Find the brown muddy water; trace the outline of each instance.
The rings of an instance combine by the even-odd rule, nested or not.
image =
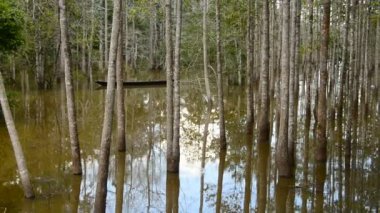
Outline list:
[[[344,154],[345,122],[343,122],[343,134],[339,134],[338,122],[329,121],[329,157],[326,164],[315,164],[313,153],[314,146],[313,119],[310,127],[305,126],[305,116],[304,101],[301,95],[298,113],[297,162],[294,179],[282,179],[277,177],[274,159],[276,136],[275,121],[272,126],[271,146],[258,146],[255,139],[256,128],[253,136],[247,136],[245,124],[246,99],[244,89],[231,86],[226,89],[226,121],[228,148],[227,153],[220,153],[218,146],[218,113],[216,108],[207,109],[199,84],[196,81],[192,83],[183,83],[181,103],[181,158],[179,175],[166,174],[165,110],[165,88],[151,88],[127,89],[125,94],[127,117],[127,153],[118,153],[113,142],[111,152],[107,199],[107,212],[212,212],[219,208],[223,212],[300,212],[339,212],[344,211],[367,212],[379,212],[380,203],[379,114],[378,109],[379,101],[368,105],[367,116],[359,117],[356,123],[358,134],[354,137],[353,153],[348,162]],[[91,90],[84,85],[77,85],[76,96],[78,123],[84,173],[82,177],[72,176],[70,168],[70,149],[66,118],[64,92],[60,89],[44,91],[19,92],[16,104],[13,108],[13,113],[24,151],[35,191],[37,195],[34,200],[24,199],[10,141],[4,121],[0,120],[0,212],[92,212],[94,202],[105,91],[101,90]],[[210,132],[205,137],[205,127]],[[271,120],[276,120],[273,112]]]

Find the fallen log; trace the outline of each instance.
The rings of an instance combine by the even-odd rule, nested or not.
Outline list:
[[[123,87],[126,88],[139,88],[156,87],[162,87],[166,86],[166,80],[155,80],[151,81],[124,81],[123,83]],[[97,80],[96,83],[103,87],[107,86],[107,81],[105,81]]]

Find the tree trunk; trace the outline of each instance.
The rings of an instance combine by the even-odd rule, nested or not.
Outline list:
[[[24,195],[27,198],[34,198],[34,192],[32,186],[30,182],[29,173],[26,164],[25,159],[19,139],[15,125],[13,120],[12,113],[10,109],[4,85],[4,82],[1,71],[0,74],[0,101],[3,115],[5,119],[7,127],[10,137],[16,160],[17,165],[22,185],[23,185]]]
[[[105,63],[104,67],[108,66],[109,65],[108,58],[109,60],[108,37],[108,0],[104,0],[104,65]]]
[[[109,165],[110,143],[111,143],[112,125],[113,113],[115,94],[115,68],[116,59],[117,55],[118,37],[120,33],[120,20],[121,4],[121,0],[114,0],[113,18],[112,27],[110,49],[108,69],[107,86],[105,101],[105,107],[103,125],[101,143],[100,153],[99,168],[97,176],[97,182],[95,198],[95,212],[105,212],[106,203],[107,187],[107,181]]]
[[[260,115],[258,127],[259,131],[258,141],[260,142],[269,143],[269,135],[270,131],[269,116],[270,105],[269,92],[269,4],[268,0],[265,0],[263,7],[263,18],[262,45],[261,67],[260,82],[261,102],[260,111]]]
[[[305,75],[305,85],[306,83],[305,92],[306,97],[305,116],[307,117],[311,117],[311,89],[312,79],[313,65],[312,67],[313,61],[313,19],[314,13],[313,4],[313,0],[308,0],[308,4],[309,10],[308,14],[309,18],[309,22],[308,39],[309,37],[308,47],[307,62]]]
[[[252,0],[248,0],[248,13],[247,18],[248,16],[247,25],[247,60],[246,77],[247,108],[247,128],[249,128],[253,127],[254,119],[254,93],[253,95],[254,90],[253,85],[254,81],[253,74],[254,58],[253,60],[254,42],[254,37],[253,8],[253,4]],[[247,129],[248,132],[252,130],[248,129]]]
[[[227,147],[226,139],[225,134],[225,127],[224,110],[223,79],[222,67],[221,56],[222,47],[221,42],[221,25],[220,21],[221,17],[220,10],[220,0],[216,0],[215,6],[216,8],[216,47],[217,45],[216,49],[217,76],[218,99],[219,117],[220,142],[220,144],[221,149],[226,149]]]
[[[171,17],[172,11],[171,13],[172,7],[171,0],[165,0],[165,27],[166,33],[165,31],[166,54],[166,78],[167,82],[166,101],[167,101],[166,105],[167,123],[166,127],[167,135],[167,169],[168,171],[173,169],[173,171],[176,166],[173,164],[175,163],[173,158],[174,156],[173,149],[174,151],[173,138],[173,124],[174,120],[173,97],[174,90],[173,85],[173,65],[172,42],[172,38]]]
[[[203,60],[204,76],[207,102],[211,102],[211,95],[209,79],[208,64],[208,46],[207,42],[208,30],[207,26],[208,6],[208,0],[203,0],[203,35],[202,39],[203,43]]]
[[[180,141],[180,81],[180,52],[181,38],[182,16],[182,0],[177,0],[176,9],[176,29],[175,36],[174,59],[174,101],[173,99],[174,107],[173,136],[173,162],[172,167],[168,167],[168,172],[179,172],[180,150],[179,139]]]
[[[320,77],[319,75],[320,82],[318,94],[319,94],[318,99],[318,109],[317,138],[316,161],[327,161],[327,147],[326,124],[326,112],[327,108],[326,99],[326,92],[328,72],[327,68],[328,58],[329,39],[330,23],[330,7],[331,3],[330,0],[326,0],[323,5],[324,12],[323,15],[322,36],[321,45],[321,51],[320,56],[321,54],[320,69]]]
[[[289,36],[290,0],[283,0],[282,5],[282,11],[283,9],[282,18],[282,37],[281,70],[281,93],[280,98],[281,100],[280,115],[279,138],[276,150],[276,161],[277,165],[278,173],[280,177],[290,177],[291,175],[289,162],[288,147],[288,128],[289,94]]]
[[[69,128],[71,148],[72,160],[73,165],[72,166],[72,170],[73,174],[77,175],[81,175],[82,171],[80,149],[78,134],[77,126],[76,111],[74,91],[71,67],[70,56],[70,51],[68,45],[68,37],[66,15],[66,11],[65,0],[59,0],[60,16],[61,38],[61,45],[64,63],[65,77],[66,92],[66,96],[68,116]]]
[[[295,66],[296,60],[295,56],[296,46],[296,33],[295,29],[296,9],[296,2],[292,0],[290,7],[291,14],[290,23],[290,55],[289,66],[290,70],[289,75],[289,115],[288,126],[289,124],[288,133],[288,146],[289,164],[294,167],[295,159],[295,152],[294,154],[295,146],[295,133],[296,115],[294,114],[295,100],[295,93],[294,89],[295,81]]]
[[[88,67],[88,79],[91,86],[90,87],[92,90],[93,76],[92,58],[93,52],[94,35],[95,27],[95,0],[91,0],[91,28],[89,45],[88,49],[88,63],[87,61]]]
[[[117,111],[117,143],[118,151],[122,152],[126,150],[125,127],[125,114],[124,93],[123,83],[124,75],[124,66],[122,53],[123,47],[123,41],[122,37],[123,33],[123,29],[124,28],[120,27],[120,35],[118,36],[118,40],[116,68],[116,89]],[[121,17],[120,24],[120,26],[123,26],[123,17]],[[121,11],[124,11],[123,6],[122,4],[122,8]]]

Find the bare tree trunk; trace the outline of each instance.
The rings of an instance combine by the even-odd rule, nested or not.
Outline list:
[[[95,198],[95,206],[94,208],[96,213],[101,212],[105,212],[106,203],[107,187],[107,181],[109,165],[110,143],[111,143],[112,125],[113,113],[115,94],[115,73],[117,53],[118,39],[120,32],[120,20],[121,4],[121,0],[114,0],[113,18],[112,27],[110,49],[108,69],[107,86],[105,101],[105,107],[103,124],[100,153],[99,168],[97,178],[97,182]]]
[[[98,38],[99,40],[99,62],[98,66],[101,71],[103,72],[104,70],[104,52],[105,54],[104,47],[104,40],[103,42],[104,36],[104,26],[102,18],[101,21],[99,32]]]
[[[216,44],[217,48],[216,52],[217,74],[217,78],[218,98],[219,118],[220,140],[220,145],[221,149],[226,149],[227,147],[226,139],[225,134],[225,127],[224,110],[223,79],[222,67],[221,56],[222,47],[221,42],[221,26],[220,21],[221,17],[220,12],[220,0],[216,0],[215,4],[216,10]]]
[[[122,37],[123,33],[123,29],[124,28],[120,27],[120,35],[118,36],[118,40],[116,68],[116,89],[117,111],[117,141],[118,151],[122,152],[126,150],[125,127],[125,115],[124,94],[123,82],[124,76],[124,66],[122,53],[123,47],[123,39]],[[120,24],[120,26],[123,26],[123,17],[121,17]],[[124,9],[123,5],[122,4],[121,14],[123,13]]]
[[[167,170],[173,167],[174,162],[173,155],[174,157],[173,149],[174,151],[173,138],[173,124],[174,120],[173,97],[174,90],[173,85],[173,65],[172,42],[172,36],[171,17],[172,11],[171,13],[172,7],[171,0],[165,0],[165,26],[166,30],[165,34],[166,52],[166,78],[167,82],[166,101],[167,101],[166,105],[167,123],[166,127],[167,135]]]
[[[288,126],[289,124],[288,133],[288,146],[289,164],[294,167],[295,159],[295,133],[296,131],[295,126],[297,121],[295,117],[294,111],[295,103],[295,92],[294,88],[295,82],[295,68],[296,60],[295,56],[296,48],[296,32],[295,28],[296,10],[296,2],[292,0],[290,8],[291,17],[290,20],[290,57],[289,66],[290,70],[289,77],[289,115]]]
[[[331,4],[330,0],[325,0],[323,7],[324,10],[323,17],[322,35],[321,48],[320,74],[319,79],[320,79],[318,103],[318,112],[317,135],[317,144],[316,157],[315,155],[317,161],[326,161],[327,157],[327,147],[326,124],[326,112],[327,108],[326,99],[326,92],[328,72],[327,68],[328,58],[329,39],[330,23],[330,9]]]
[[[270,124],[269,121],[270,100],[269,97],[269,1],[265,0],[263,7],[263,16],[262,44],[261,68],[260,81],[261,102],[260,111],[260,115],[258,127],[259,131],[258,141],[260,142],[269,143]]]
[[[86,75],[88,74],[86,68],[87,70],[86,61],[86,53],[87,47],[86,43],[87,37],[87,33],[86,13],[86,1],[82,1],[82,24],[82,33],[81,50],[81,70],[84,75]],[[88,77],[87,75],[86,77]]]
[[[307,117],[311,117],[311,91],[312,77],[313,65],[312,67],[313,61],[313,19],[314,13],[313,4],[313,0],[308,0],[308,4],[309,10],[308,14],[309,18],[309,27],[308,34],[309,42],[308,47],[309,45],[309,51],[307,57],[307,61],[305,77],[306,86],[305,90],[306,97],[305,116]]]
[[[208,30],[207,26],[208,6],[208,0],[203,0],[203,35],[202,39],[203,43],[203,61],[205,84],[207,100],[207,102],[211,102],[211,95],[209,79],[208,64],[208,46],[207,42]]]
[[[254,119],[254,109],[253,80],[254,82],[253,74],[254,58],[253,60],[254,41],[254,37],[253,8],[253,4],[252,0],[248,0],[248,7],[247,34],[247,60],[246,77],[247,108],[247,128],[253,127]],[[247,132],[251,130],[247,129]]]
[[[109,62],[108,61],[109,57],[108,40],[108,0],[104,0],[104,65],[105,63],[104,67],[108,66]]]
[[[29,173],[26,164],[25,159],[19,139],[15,126],[10,108],[6,94],[2,73],[0,71],[0,101],[2,109],[2,112],[4,116],[9,134],[11,139],[11,141],[15,156],[19,174],[20,175],[22,186],[23,184],[24,196],[27,198],[34,198],[34,192],[32,186],[30,182]]]
[[[92,59],[93,51],[94,36],[95,30],[95,0],[91,0],[91,28],[89,45],[88,56],[88,63],[87,61],[88,67],[88,76],[89,82],[91,86],[90,88],[92,89],[93,75]]]
[[[173,136],[173,162],[168,169],[169,172],[179,172],[180,150],[179,139],[180,141],[180,82],[179,84],[180,78],[180,52],[181,38],[182,16],[182,0],[177,0],[176,9],[176,29],[175,36],[174,59],[174,101],[173,99],[174,107]]]
[[[81,175],[82,171],[80,149],[78,134],[77,126],[76,111],[74,91],[72,75],[71,71],[70,52],[68,45],[67,20],[66,22],[66,11],[65,0],[59,0],[60,16],[61,38],[61,45],[64,63],[65,71],[66,98],[67,103],[68,117],[70,138],[72,159],[72,170],[73,174],[77,175]]]
[[[283,0],[282,5],[282,11],[283,9],[282,18],[282,37],[281,70],[281,97],[280,117],[279,138],[276,150],[276,161],[277,165],[278,173],[280,177],[290,177],[291,175],[289,162],[288,147],[288,128],[289,94],[289,34],[290,4],[290,0]]]

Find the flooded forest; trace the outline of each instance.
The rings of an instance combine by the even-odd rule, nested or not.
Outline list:
[[[147,212],[380,212],[380,0],[122,0],[0,0],[0,213],[25,212],[121,212],[126,213]]]

